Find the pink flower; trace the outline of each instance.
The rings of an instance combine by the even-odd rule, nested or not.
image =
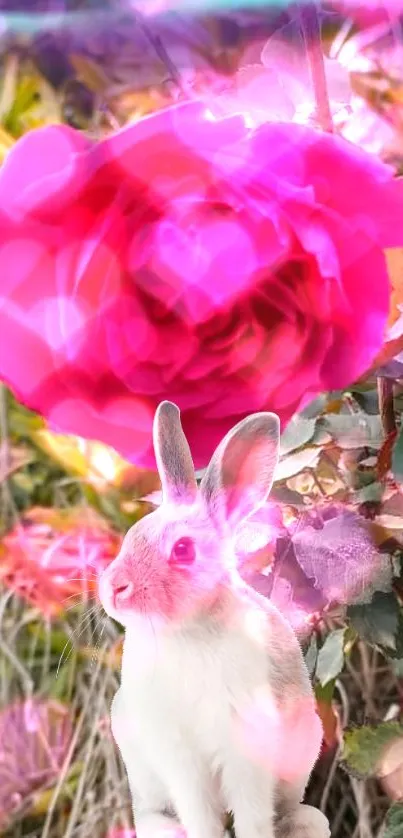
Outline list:
[[[344,140],[297,124],[265,124],[250,131],[242,117],[215,119],[201,102],[190,102],[154,114],[95,144],[67,126],[51,126],[28,133],[10,152],[0,171],[0,332],[2,336],[0,375],[26,404],[46,417],[54,429],[102,440],[139,465],[154,466],[150,432],[155,408],[163,397],[178,403],[197,467],[203,467],[225,432],[244,415],[263,408],[277,411],[283,424],[317,392],[345,386],[366,370],[382,343],[389,302],[389,285],[383,248],[403,244],[403,186],[386,166]]]
[[[50,786],[57,781],[71,742],[72,732],[72,719],[67,707],[55,701],[34,699],[23,701],[17,701],[0,711],[0,827],[6,826],[16,811],[27,802],[28,798],[34,793]]]
[[[37,607],[45,616],[54,616],[61,613],[85,592],[93,596],[97,589],[97,574],[107,566],[119,551],[120,537],[109,530],[103,522],[70,520],[49,510],[37,508],[30,511],[30,517],[3,537],[0,546],[0,582],[24,600]]]

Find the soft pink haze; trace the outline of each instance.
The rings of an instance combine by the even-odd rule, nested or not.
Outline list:
[[[137,465],[155,466],[150,434],[155,407],[164,398],[172,399],[181,409],[184,429],[192,449],[196,467],[203,467],[227,429],[252,411],[271,410],[279,414],[282,424],[319,392],[346,386],[369,367],[382,342],[389,304],[389,286],[383,247],[403,245],[403,185],[383,163],[339,137],[326,135],[310,127],[284,123],[248,128],[242,116],[215,119],[202,102],[190,102],[160,111],[96,143],[67,126],[50,126],[29,132],[13,147],[0,171],[0,334],[0,376],[26,405],[42,414],[54,429],[104,441]]]
[[[54,785],[58,779],[70,747],[73,731],[73,719],[68,707],[56,701],[34,698],[27,700],[17,700],[0,710],[0,828],[5,827],[19,808],[23,806],[32,795]]]

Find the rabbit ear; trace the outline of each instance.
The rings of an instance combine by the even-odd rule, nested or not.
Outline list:
[[[278,416],[272,413],[264,412],[251,415],[236,425],[224,438],[216,450],[207,469],[200,486],[202,496],[207,503],[209,511],[219,526],[223,527],[227,525],[236,526],[264,503],[271,489],[279,452],[280,425]]]
[[[180,411],[176,405],[168,401],[164,401],[158,407],[155,414],[153,426],[153,435],[154,449],[159,473],[162,485],[163,501],[191,502],[195,499],[197,491],[197,485],[191,453],[180,422]]]

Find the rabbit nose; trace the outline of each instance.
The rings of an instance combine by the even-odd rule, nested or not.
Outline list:
[[[130,598],[134,590],[134,586],[132,582],[124,582],[114,586],[113,591],[115,605],[125,601]]]

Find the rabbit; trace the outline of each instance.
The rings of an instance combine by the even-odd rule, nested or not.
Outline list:
[[[98,595],[105,612],[125,628],[120,686],[111,705],[111,729],[126,768],[131,795],[137,838],[224,838],[226,813],[232,812],[236,838],[328,838],[330,831],[327,819],[318,809],[300,803],[321,747],[322,728],[300,646],[288,622],[270,602],[247,585],[237,573],[233,535],[266,500],[272,484],[279,451],[279,420],[275,414],[261,411],[239,422],[218,445],[198,489],[191,453],[181,425],[179,408],[166,400],[157,407],[153,428],[154,449],[162,486],[162,505],[131,527],[115,560],[101,573]]]

